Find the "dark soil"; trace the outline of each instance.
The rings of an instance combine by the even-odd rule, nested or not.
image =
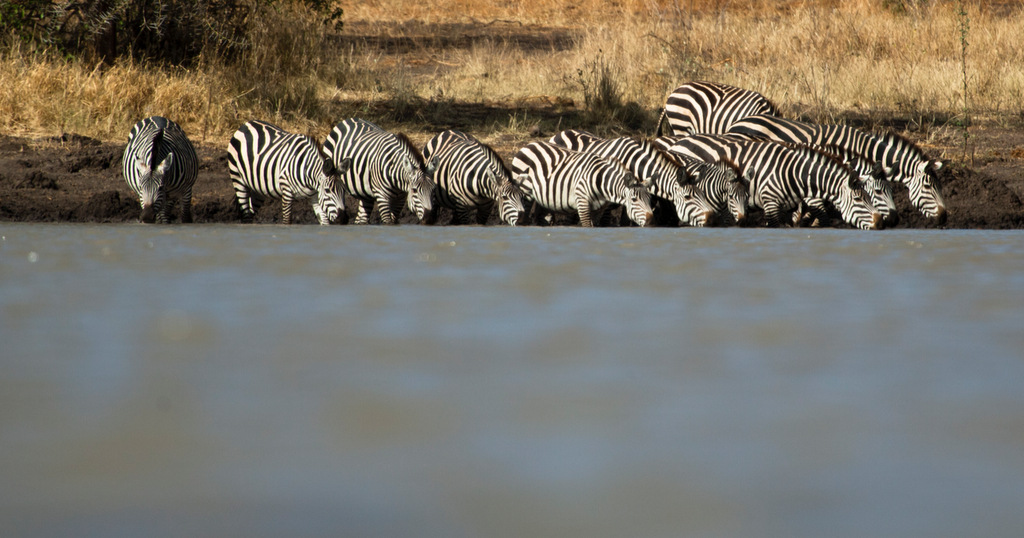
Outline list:
[[[138,199],[121,177],[122,145],[69,134],[56,138],[37,140],[0,136],[0,221],[53,222],[137,222],[140,214]],[[1012,129],[980,129],[973,139],[974,166],[952,163],[943,169],[942,180],[949,216],[944,228],[1024,229],[1024,132]],[[198,146],[197,150],[201,163],[193,197],[193,216],[196,223],[224,223],[239,222],[227,169],[227,154],[224,148]],[[900,228],[925,228],[937,225],[913,210],[908,203],[905,190],[897,190],[897,203],[901,210]],[[280,220],[280,203],[264,203],[256,217],[257,223],[272,223]],[[309,203],[300,203],[292,210],[296,223],[316,223]],[[515,140],[505,137],[495,147],[507,158],[530,139]],[[177,201],[172,201],[172,222],[179,221]],[[350,215],[354,215],[355,203],[349,196],[346,204]],[[406,211],[401,221],[405,223],[415,222],[415,217]],[[439,223],[448,222],[448,215],[441,214]],[[546,137],[552,133],[534,133]],[[426,142],[413,137],[417,144]]]

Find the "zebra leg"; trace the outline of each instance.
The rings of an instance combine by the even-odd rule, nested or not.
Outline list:
[[[182,205],[180,214],[182,223],[193,223],[191,203],[192,197],[192,186],[189,186],[183,190],[180,198],[180,202]]]
[[[377,204],[378,210],[382,224],[392,225],[393,224],[397,224],[397,216],[394,207],[401,207],[401,205],[390,198],[381,196],[377,198]]]
[[[547,214],[547,210],[541,206],[542,205],[534,201],[532,214],[534,225],[539,226],[548,226],[549,224],[546,218]]]
[[[581,198],[577,198],[576,204],[579,217],[579,223],[581,227],[592,227],[594,226],[591,214],[591,208],[588,200]]]
[[[354,223],[355,224],[368,224],[371,212],[373,208],[374,201],[371,199],[358,199],[359,205]]]
[[[470,224],[472,219],[472,209],[463,205],[457,205],[453,211],[452,224],[461,225]]]
[[[488,202],[481,205],[477,206],[476,211],[476,220],[477,224],[482,225],[486,225],[491,215],[493,208],[496,205],[492,202]],[[500,221],[500,214],[499,219]]]
[[[765,202],[763,208],[764,216],[768,227],[779,227],[781,223],[781,217],[782,209],[776,202]]]
[[[252,206],[252,202],[248,188],[239,181],[234,181],[234,187],[236,200],[240,214],[240,219],[242,223],[249,224],[253,222],[255,212]]]
[[[156,200],[153,205],[156,215],[156,223],[161,224],[168,224],[169,220],[167,216],[168,206],[169,208],[168,197],[164,187],[160,187],[158,191]]]
[[[283,194],[282,201],[282,224],[288,225],[291,224],[291,212],[293,199],[291,193],[286,190]]]

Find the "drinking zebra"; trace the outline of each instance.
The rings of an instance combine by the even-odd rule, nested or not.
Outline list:
[[[648,190],[652,196],[672,202],[680,223],[698,227],[714,224],[715,211],[699,188],[695,184],[685,169],[649,141],[625,137],[605,140],[585,131],[575,130],[567,130],[554,135],[549,142],[576,151],[591,153],[604,157],[618,160],[639,180],[649,185]]]
[[[152,116],[139,121],[132,127],[123,156],[122,169],[124,179],[139,197],[142,211],[140,221],[147,223],[167,223],[168,197],[173,194],[180,195],[181,211],[181,223],[192,223],[191,204],[192,191],[198,172],[198,161],[194,147],[178,124],[162,116]]]
[[[495,201],[499,206],[499,214],[502,221],[514,227],[521,221],[525,221],[525,214],[522,191],[511,180],[511,174],[498,154],[491,148],[470,135],[455,130],[447,130],[434,137],[424,146],[423,159],[429,163],[427,169],[436,185],[439,205],[453,210],[453,224],[468,224],[475,210],[477,224],[486,224]]]
[[[763,209],[768,226],[779,226],[784,212],[802,208],[809,200],[825,200],[837,209],[845,222],[862,229],[879,229],[883,223],[881,215],[871,202],[856,174],[848,167],[832,156],[808,146],[789,146],[769,141],[739,139],[720,135],[697,135],[683,138],[671,147],[672,151],[695,158],[714,161],[724,156],[730,158],[742,168],[743,175],[750,180],[750,205]]]
[[[735,121],[754,114],[776,115],[778,111],[770,101],[757,92],[719,83],[697,81],[684,84],[675,89],[667,98],[665,106],[658,124],[658,130],[660,135],[663,122],[667,119],[670,135],[713,134],[725,133]]]
[[[323,151],[318,142],[307,136],[290,133],[268,122],[254,120],[242,125],[233,136],[228,146],[228,168],[243,223],[251,223],[255,214],[251,198],[254,195],[282,200],[282,224],[291,224],[291,207],[294,200],[313,198],[312,206],[320,225],[347,222],[343,195],[339,193],[338,176],[349,167],[350,161],[340,161],[336,167]]]
[[[673,144],[685,137],[670,137],[664,136],[654,139],[653,144],[686,169],[687,173],[701,192],[703,192],[710,206],[723,223],[726,215],[731,216],[735,224],[740,225],[745,224],[747,213],[749,181],[743,177],[742,172],[736,164],[726,157],[714,163],[671,152],[670,149]]]
[[[545,142],[538,141],[521,148],[512,161],[513,180],[534,203],[534,222],[542,225],[546,212],[578,214],[581,226],[591,227],[596,219],[599,223],[605,210],[611,204],[624,205],[628,217],[639,226],[646,226],[653,218],[649,193],[623,165],[615,160],[588,153],[577,152]]]
[[[436,218],[434,203],[436,186],[429,178],[421,154],[404,134],[391,133],[368,121],[354,117],[340,122],[334,127],[324,143],[324,148],[336,164],[351,158],[352,165],[341,175],[347,192],[359,201],[359,209],[354,224],[368,224],[375,201],[382,224],[394,224],[398,222],[404,198],[421,223],[433,224]]]
[[[881,165],[892,182],[907,186],[912,205],[925,216],[937,219],[938,223],[945,223],[947,213],[943,199],[938,173],[943,165],[941,160],[930,160],[919,147],[908,140],[894,133],[874,134],[843,125],[818,125],[765,115],[756,115],[739,120],[729,129],[729,133],[742,135],[747,137],[805,144],[822,147],[841,147],[862,155]]]

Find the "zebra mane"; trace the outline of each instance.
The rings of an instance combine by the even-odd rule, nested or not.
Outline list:
[[[890,130],[876,135],[885,142],[892,141],[895,145],[905,147],[918,156],[927,161],[928,159],[923,150],[914,142],[900,134]]]
[[[425,162],[421,153],[411,141],[405,133],[393,133],[395,137],[408,151],[412,156],[413,154],[415,160],[421,168],[425,168]]]
[[[160,162],[158,151],[163,142],[164,136],[164,128],[160,127],[154,135],[152,141],[152,145],[150,151],[150,161],[149,165],[151,169],[156,169]]]

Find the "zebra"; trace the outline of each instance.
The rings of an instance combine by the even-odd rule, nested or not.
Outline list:
[[[198,160],[194,147],[178,124],[162,116],[151,116],[136,123],[130,131],[127,145],[123,154],[122,170],[124,179],[139,197],[142,211],[140,221],[147,223],[168,223],[168,197],[172,194],[180,195],[182,224],[193,222],[191,210],[192,191],[198,172]]]
[[[292,201],[313,197],[313,209],[321,225],[347,222],[343,193],[339,194],[338,176],[349,167],[351,161],[343,161],[336,166],[327,156],[317,141],[308,136],[290,133],[268,122],[255,120],[243,124],[233,136],[228,146],[228,168],[243,223],[252,223],[254,215],[251,195],[280,199],[282,203],[282,224],[291,224]]]
[[[723,134],[739,119],[756,114],[777,115],[778,111],[775,105],[759,93],[720,83],[697,81],[682,84],[667,97],[665,106],[658,123],[658,131],[660,136],[663,123],[667,119],[670,135],[715,134]]]
[[[548,142],[576,151],[582,151],[617,160],[627,167],[639,180],[644,182],[652,196],[671,201],[674,205],[679,222],[698,227],[714,224],[715,210],[709,203],[704,194],[694,183],[683,167],[649,141],[623,137],[607,140],[599,138],[589,132],[578,130],[567,130],[554,135]]]
[[[328,136],[324,144],[324,149],[337,165],[345,159],[351,159],[352,164],[342,175],[345,189],[360,202],[354,224],[368,224],[375,201],[382,224],[396,224],[402,209],[402,198],[405,197],[409,206],[421,223],[433,224],[436,218],[434,203],[436,185],[429,179],[427,170],[420,152],[404,134],[391,133],[368,121],[358,118],[350,118],[337,123]]]
[[[881,165],[847,148],[836,146],[811,146],[835,157],[851,168],[862,182],[872,204],[879,211],[886,226],[893,226],[899,223],[898,211],[893,198],[892,184],[886,177],[885,169]],[[824,201],[820,200],[807,201],[812,217],[817,217],[819,221],[827,211]],[[804,215],[798,215],[801,219]]]
[[[438,134],[427,142],[422,153],[437,189],[439,206],[453,210],[453,223],[466,224],[470,222],[472,213],[476,211],[476,222],[482,225],[486,223],[494,203],[498,202],[501,221],[513,226],[526,219],[522,191],[511,180],[511,174],[499,155],[491,148],[470,135],[459,131],[448,130]]]
[[[945,224],[947,214],[938,173],[944,164],[939,160],[930,160],[918,146],[896,133],[874,134],[844,125],[820,125],[784,119],[768,115],[753,115],[737,122],[729,129],[729,133],[748,137],[806,144],[822,147],[841,147],[860,154],[881,165],[890,181],[907,186],[912,206],[926,216],[936,219],[939,224]]]
[[[534,202],[534,222],[542,225],[545,213],[578,213],[581,226],[592,227],[595,219],[600,222],[600,218],[610,203],[623,205],[629,218],[638,225],[645,226],[653,220],[653,214],[650,204],[650,195],[646,188],[649,184],[642,184],[618,161],[593,154],[578,152],[538,140],[519,149],[512,162],[513,180],[520,186],[526,196]]]
[[[685,137],[663,137],[653,139],[653,144],[686,169],[687,173],[701,192],[703,192],[710,206],[716,215],[730,215],[737,226],[746,223],[749,182],[743,175],[738,165],[726,157],[714,163],[671,152],[672,144]]]
[[[810,200],[824,200],[838,209],[844,221],[861,229],[879,229],[883,225],[881,215],[873,205],[854,171],[834,157],[809,146],[790,146],[769,141],[739,139],[734,137],[718,135],[695,135],[681,140],[672,146],[673,152],[713,162],[723,156],[729,157],[742,167],[744,176],[750,179],[750,205],[763,209],[768,226],[778,226],[785,211],[799,209]]]

